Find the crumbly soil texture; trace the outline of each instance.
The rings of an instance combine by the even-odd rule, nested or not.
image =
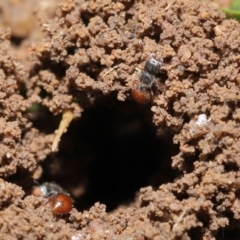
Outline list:
[[[152,240],[229,239],[240,239],[240,72],[240,26],[237,21],[226,18],[215,4],[190,0],[118,0],[55,0],[0,1],[0,198],[0,239],[61,239],[82,240],[87,239]],[[55,183],[73,198],[73,209],[67,214],[57,214],[49,203],[49,197],[34,196],[33,189],[46,182]],[[63,135],[56,139],[57,130],[65,118],[67,113],[71,115],[63,131]],[[159,63],[159,69],[151,70],[146,64],[151,59]]]

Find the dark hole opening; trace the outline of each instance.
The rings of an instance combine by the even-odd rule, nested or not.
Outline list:
[[[12,45],[15,47],[19,47],[22,43],[24,40],[24,38],[18,37],[16,37],[12,36],[10,40]]]
[[[96,201],[107,205],[107,211],[111,211],[120,205],[128,205],[135,200],[135,195],[141,187],[152,186],[156,189],[160,184],[174,180],[175,172],[171,168],[171,161],[170,159],[173,154],[173,145],[171,136],[168,132],[166,138],[158,139],[156,136],[156,127],[151,124],[152,113],[150,111],[148,106],[141,106],[131,102],[120,103],[116,101],[114,102],[108,99],[107,104],[102,103],[85,111],[80,119],[73,122],[62,138],[59,151],[58,153],[52,154],[43,162],[43,174],[40,183],[47,181],[50,182],[55,182],[64,188],[71,194],[74,199],[74,206],[79,210],[89,209]]]

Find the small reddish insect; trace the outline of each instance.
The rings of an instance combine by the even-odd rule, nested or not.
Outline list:
[[[142,70],[137,69],[140,73],[140,74],[139,78],[140,82],[137,87],[133,88],[132,91],[132,96],[134,100],[140,103],[145,104],[149,102],[152,98],[154,94],[154,92],[158,91],[162,92],[163,88],[162,84],[158,81],[156,81],[156,77],[160,77],[158,75],[163,73],[165,72],[161,69],[164,64],[162,60],[159,61],[152,57],[146,61],[145,65],[144,70],[140,71]]]
[[[55,183],[50,183],[46,182],[41,185],[34,188],[32,192],[33,195],[43,197],[48,199],[47,202],[50,206],[54,214],[67,214],[72,210],[72,206],[73,202],[69,194],[63,190],[60,186]]]
[[[55,214],[68,214],[72,209],[72,201],[70,197],[67,194],[61,193],[56,194],[56,195],[49,198],[49,203],[52,209]]]
[[[132,96],[135,101],[139,103],[144,104],[148,103],[151,99],[152,96],[151,95],[150,91],[145,87],[140,85],[136,88],[132,89]]]

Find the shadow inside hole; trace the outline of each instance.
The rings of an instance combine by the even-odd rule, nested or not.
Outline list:
[[[12,45],[12,46],[16,47],[20,47],[20,46],[24,40],[25,38],[11,36],[10,40]]]
[[[111,106],[99,105],[86,110],[80,119],[72,123],[67,132],[62,138],[59,152],[48,157],[43,164],[43,174],[41,182],[48,181],[54,181],[67,190],[73,197],[75,201],[74,206],[79,210],[89,209],[96,201],[107,205],[107,211],[111,211],[122,204],[126,205],[133,201],[135,197],[135,193],[142,187],[150,186],[157,187],[162,183],[174,180],[175,174],[171,168],[171,162],[170,158],[173,154],[173,146],[172,141],[161,140],[156,138],[156,129],[151,123],[152,114],[147,106],[140,106],[130,102],[121,103],[117,102]]]

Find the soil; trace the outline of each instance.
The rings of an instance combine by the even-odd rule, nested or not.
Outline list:
[[[240,72],[240,26],[237,21],[227,19],[215,4],[190,0],[147,0],[143,1],[125,0],[75,0],[49,1],[13,0],[0,2],[0,138],[0,239],[69,239],[74,240],[93,239],[144,240],[195,239],[240,239],[240,156],[239,152],[240,124]],[[73,208],[69,214],[57,214],[51,207],[48,197],[34,195],[33,189],[46,182],[56,184],[73,198]],[[142,92],[141,73],[150,57],[162,63],[154,78],[154,82]],[[66,110],[72,114],[73,120],[62,135],[56,151],[51,151],[56,131]]]

